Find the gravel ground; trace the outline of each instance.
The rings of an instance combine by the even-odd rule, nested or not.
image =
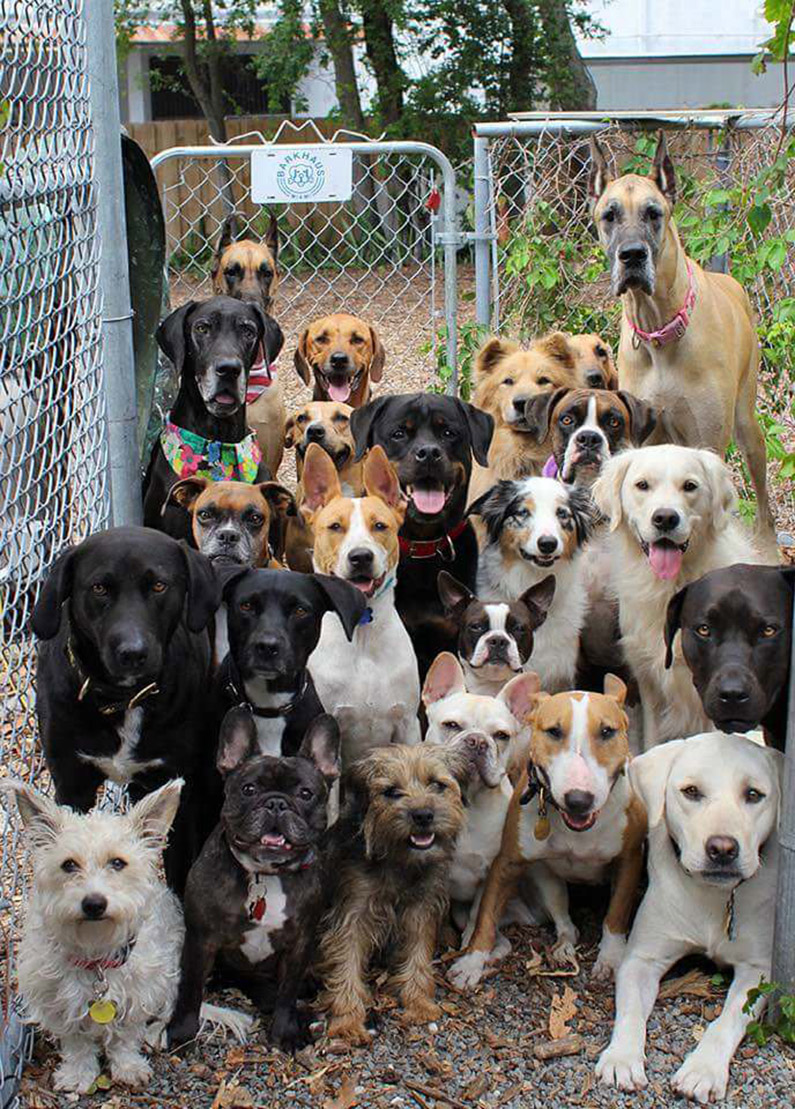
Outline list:
[[[648,1089],[628,1096],[596,1084],[594,1061],[610,1035],[613,1006],[613,988],[588,984],[597,933],[592,909],[581,905],[574,917],[584,933],[582,971],[574,977],[531,977],[527,968],[550,941],[552,934],[543,928],[509,929],[515,949],[498,973],[475,994],[463,996],[446,988],[440,971],[438,996],[445,1014],[436,1025],[403,1029],[393,1011],[390,995],[377,993],[377,1029],[371,1047],[349,1051],[338,1044],[319,1042],[292,1059],[258,1041],[244,1047],[203,1039],[185,1059],[161,1053],[153,1057],[154,1077],[148,1090],[135,1094],[115,1089],[79,1102],[90,1109],[128,1109],[131,1105],[175,1109],[192,1106],[216,1109],[354,1109],[551,1109],[630,1106],[636,1109],[687,1104],[670,1092],[669,1080],[706,1025],[719,1011],[725,989],[711,985],[708,966],[679,966],[663,987],[670,996],[656,1005],[649,1026]],[[795,1051],[775,1041],[760,1049],[749,1042],[741,1046],[733,1064],[726,1106],[736,1109],[792,1106],[795,1087]],[[54,1052],[41,1040],[24,1080],[22,1102],[29,1109],[68,1105],[71,1099],[50,1094]],[[546,1060],[539,1058],[560,1043],[575,1054]],[[244,1008],[238,994],[226,993],[213,999]]]

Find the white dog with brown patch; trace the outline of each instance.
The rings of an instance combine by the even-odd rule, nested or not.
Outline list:
[[[524,722],[533,707],[540,684],[535,672],[521,674],[508,681],[497,696],[467,693],[464,672],[457,658],[448,651],[437,656],[426,677],[422,694],[428,720],[427,742],[451,745],[461,749],[468,759],[473,771],[467,791],[466,826],[458,838],[449,880],[452,917],[460,931],[464,932],[473,902],[475,912],[488,871],[499,850],[505,818],[513,791],[508,775],[508,768],[528,738]]]
[[[366,495],[360,498],[343,497],[335,464],[320,447],[311,443],[305,455],[303,477],[305,500],[302,510],[309,515],[314,533],[313,569],[344,579],[362,591],[369,605],[350,643],[336,614],[325,615],[318,644],[308,663],[322,706],[337,719],[342,735],[342,762],[344,768],[374,747],[392,743],[415,744],[421,740],[418,712],[420,693],[418,666],[411,640],[395,608],[394,596],[399,557],[398,535],[406,510],[396,472],[380,445],[370,449],[362,471]]]
[[[709,571],[739,562],[750,563],[762,561],[750,538],[732,514],[736,496],[729,468],[713,452],[674,445],[656,445],[623,452],[607,462],[591,491],[596,504],[610,520],[610,532],[602,544],[611,573],[611,586],[618,600],[620,629],[625,657],[638,682],[643,712],[643,750],[667,739],[702,731],[710,726],[677,642],[672,669],[665,670],[664,628],[668,602],[677,591]]]
[[[778,846],[776,830],[783,756],[743,736],[712,732],[666,743],[632,761],[629,778],[647,810],[649,827],[649,885],[632,928],[627,950],[616,980],[616,1015],[613,1036],[596,1067],[600,1081],[629,1091],[646,1087],[645,1058],[646,1027],[663,974],[676,962],[691,953],[703,953],[722,966],[733,966],[733,980],[719,1017],[708,1026],[694,1051],[687,1057],[671,1081],[675,1093],[702,1103],[725,1097],[731,1061],[750,1021],[757,1018],[761,1004],[745,1008],[749,990],[770,977],[774,927]]]
[[[629,757],[624,684],[614,675],[606,675],[604,694],[581,692],[537,695],[528,765],[514,791],[506,819],[500,850],[490,870],[472,936],[465,935],[466,953],[451,966],[449,977],[458,988],[471,988],[480,981],[488,965],[506,956],[511,944],[498,931],[505,907],[525,874],[536,889],[542,908],[555,925],[556,941],[550,956],[556,964],[574,961],[577,932],[568,911],[568,882],[604,883],[615,865],[614,885],[593,975],[607,978],[620,964],[626,946],[624,940],[642,868],[645,818],[625,773]]]

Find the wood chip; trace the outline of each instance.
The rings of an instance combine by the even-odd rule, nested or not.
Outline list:
[[[578,1054],[585,1049],[585,1040],[580,1034],[572,1034],[559,1039],[535,1045],[534,1054],[537,1059],[545,1061],[550,1059]]]
[[[682,976],[662,983],[658,995],[658,999],[667,999],[688,996],[707,998],[713,995],[713,989],[709,976],[698,970],[692,970]]]

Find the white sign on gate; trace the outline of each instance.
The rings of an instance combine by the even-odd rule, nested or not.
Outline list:
[[[353,189],[352,166],[352,151],[343,147],[320,147],[312,145],[293,146],[277,145],[271,148],[253,151],[251,155],[251,200],[256,203],[283,203],[333,201],[344,201],[351,198]]]

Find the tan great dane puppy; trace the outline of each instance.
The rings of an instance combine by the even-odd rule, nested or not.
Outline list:
[[[662,416],[649,442],[671,442],[691,447],[711,448],[723,455],[734,435],[746,461],[757,496],[757,531],[770,535],[773,529],[766,484],[766,457],[764,439],[755,416],[759,350],[749,298],[737,281],[723,273],[708,273],[685,254],[672,215],[676,194],[674,167],[661,132],[650,176],[626,174],[612,181],[604,153],[594,138],[589,188],[599,237],[609,259],[612,293],[623,301],[618,367],[621,388],[653,405]]]

